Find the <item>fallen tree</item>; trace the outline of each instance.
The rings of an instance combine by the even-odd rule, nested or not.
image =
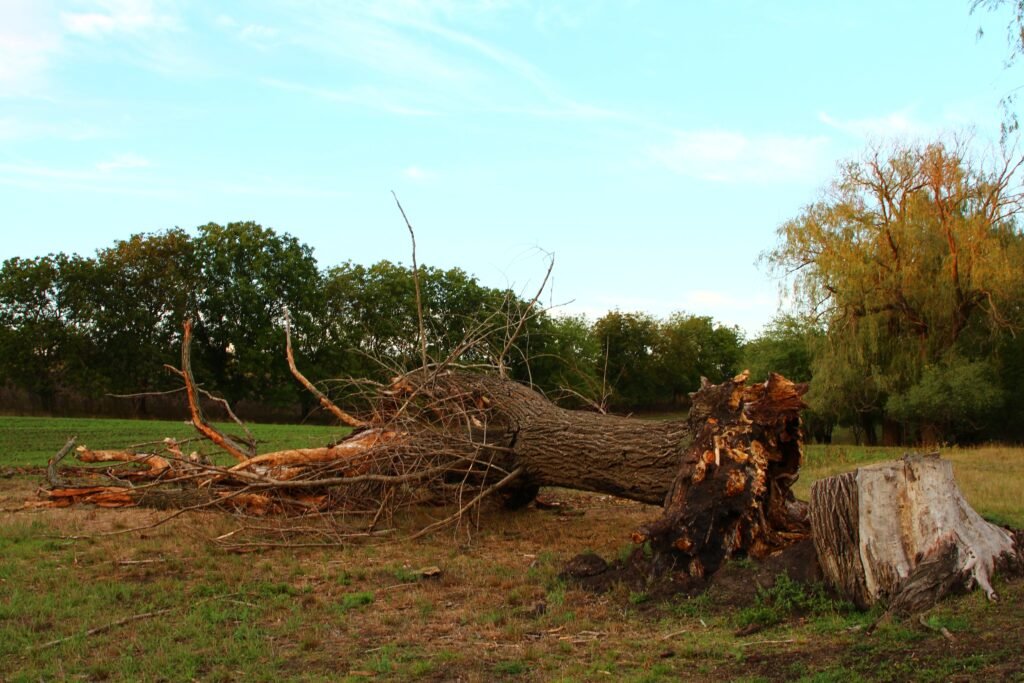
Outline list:
[[[237,462],[218,466],[196,452],[185,456],[175,441],[147,453],[78,449],[81,461],[119,464],[105,484],[69,485],[57,471],[57,457],[48,470],[52,486],[42,504],[59,506],[85,501],[108,507],[145,504],[183,509],[218,506],[256,514],[317,512],[369,517],[359,534],[372,534],[402,506],[445,503],[455,508],[451,514],[416,531],[413,538],[464,520],[466,514],[495,493],[511,508],[528,504],[543,485],[604,493],[662,506],[661,515],[633,531],[633,542],[649,544],[653,572],[704,579],[732,556],[768,557],[812,535],[828,581],[860,605],[891,598],[904,611],[914,611],[971,576],[992,596],[989,580],[993,567],[1020,567],[1020,542],[979,519],[959,495],[951,476],[932,480],[914,473],[898,493],[887,492],[882,484],[890,474],[855,474],[818,483],[810,508],[791,493],[802,461],[800,418],[806,388],[774,373],[763,383],[749,383],[746,372],[715,386],[705,382],[691,397],[693,406],[686,420],[648,421],[563,409],[530,388],[493,372],[470,371],[447,362],[426,365],[373,389],[363,418],[339,409],[296,369],[288,339],[287,356],[296,380],[314,391],[320,404],[354,429],[347,438],[327,446],[258,454],[250,437],[231,436],[206,421],[188,355],[192,329],[186,322],[180,370],[193,424],[206,439]],[[899,536],[906,525],[884,522],[898,500],[913,499],[935,508],[946,498],[956,502],[931,523],[938,537]],[[911,537],[909,566],[869,549],[887,547]],[[907,525],[919,514],[899,508]],[[876,577],[892,575],[899,581],[886,583]],[[955,520],[968,522],[947,528]]]

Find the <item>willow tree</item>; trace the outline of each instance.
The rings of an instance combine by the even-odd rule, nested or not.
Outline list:
[[[1016,219],[1023,208],[1019,172],[1023,159],[1013,156],[984,160],[971,157],[969,143],[959,139],[922,145],[905,143],[873,148],[862,159],[845,164],[822,198],[779,228],[780,244],[767,256],[773,266],[792,279],[795,296],[805,311],[824,321],[829,334],[815,361],[815,381],[809,398],[813,406],[859,423],[871,433],[880,419],[891,440],[898,436],[892,408],[901,405],[905,426],[918,427],[926,438],[941,426],[931,413],[943,403],[941,395],[922,400],[921,380],[927,372],[932,387],[935,374],[973,361],[981,374],[994,374],[991,355],[1000,332],[1017,329],[1022,321],[1024,246]],[[915,401],[906,400],[914,389]]]

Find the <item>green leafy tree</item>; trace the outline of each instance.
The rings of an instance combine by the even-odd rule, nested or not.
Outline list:
[[[741,352],[741,335],[738,329],[717,324],[708,316],[694,316],[681,313],[676,313],[658,325],[658,340],[656,347],[658,373],[662,380],[660,389],[668,393],[662,398],[668,399],[675,405],[689,406],[688,393],[698,390],[702,376],[715,384],[736,374]]]
[[[535,324],[528,329],[524,347],[528,360],[528,374],[526,379],[551,398],[575,407],[594,407],[605,408],[608,388],[604,375],[604,351],[600,341],[592,331],[590,324],[584,316],[552,316],[544,314],[536,317]]]
[[[97,356],[88,339],[89,316],[83,295],[92,271],[92,262],[79,257],[57,254],[33,259],[14,258],[5,261],[0,272],[0,378],[37,396],[46,410],[53,410],[58,393],[73,387],[91,384],[96,375],[92,361]]]
[[[753,379],[760,381],[766,379],[770,372],[777,372],[794,381],[801,382],[809,382],[812,377],[812,366],[814,350],[825,332],[812,320],[793,315],[781,314],[774,318],[761,332],[758,336],[744,344],[742,352],[742,366],[750,371]]]
[[[928,443],[936,443],[948,438],[967,440],[980,433],[994,421],[1005,401],[1005,396],[992,362],[988,360],[969,361],[962,358],[953,358],[940,365],[931,365],[924,368],[918,381],[904,391],[890,396],[887,402],[887,410],[894,418],[922,429],[921,439]]]
[[[200,227],[193,244],[197,286],[195,291],[198,316],[195,331],[200,378],[206,378],[232,402],[246,397],[284,406],[296,400],[297,391],[284,362],[283,310],[287,307],[294,321],[297,345],[305,344],[312,326],[317,320],[320,275],[311,249],[288,234],[281,234],[252,222],[236,222],[223,226],[212,223]]]
[[[828,332],[814,363],[814,385],[810,398],[816,409],[862,428],[869,442],[879,422],[890,441],[899,435],[885,408],[890,397],[903,394],[921,380],[925,367],[950,368],[955,357],[973,361],[991,354],[1002,331],[1019,327],[1024,245],[1015,219],[1023,207],[1016,186],[1020,160],[1006,158],[988,166],[969,158],[966,142],[896,145],[886,151],[875,147],[864,159],[846,164],[823,198],[779,229],[780,245],[767,256],[775,267],[793,276],[794,292],[803,313],[821,320]]]
[[[379,378],[421,363],[414,278],[411,268],[385,260],[368,267],[349,262],[326,270],[323,287],[325,346],[333,346],[332,359],[326,363],[341,375]],[[419,273],[429,358],[442,362],[463,347],[465,341],[479,334],[485,326],[502,328],[510,299],[507,293],[480,285],[477,280],[460,269],[444,270],[420,266]],[[478,362],[492,360],[490,353],[495,350],[475,346],[458,355],[458,362]]]
[[[96,253],[94,277],[82,297],[89,301],[91,324],[88,331],[96,347],[104,349],[99,364],[110,390],[123,393],[141,393],[176,383],[163,370],[163,364],[177,365],[182,321],[196,312],[195,296],[199,273],[195,271],[194,245],[190,236],[182,230],[174,229],[162,233],[134,235]],[[141,413],[147,412],[145,397],[136,400]]]
[[[593,334],[602,346],[607,362],[607,381],[613,389],[610,404],[619,409],[655,406],[665,396],[664,379],[659,373],[657,353],[659,342],[659,323],[653,316],[640,312],[624,313],[616,310],[608,313],[597,320],[593,328]]]

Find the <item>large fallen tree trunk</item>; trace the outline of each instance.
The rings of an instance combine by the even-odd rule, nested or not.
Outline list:
[[[713,572],[724,558],[740,552],[760,557],[807,535],[806,511],[790,491],[800,465],[799,413],[805,388],[774,374],[764,383],[748,385],[745,373],[718,386],[705,383],[692,397],[692,409],[687,420],[651,421],[562,409],[528,387],[500,376],[455,369],[421,369],[399,377],[374,395],[371,420],[359,420],[353,435],[331,446],[252,455],[204,419],[189,365],[187,325],[182,375],[196,429],[239,462],[231,467],[216,467],[193,456],[79,450],[89,461],[144,464],[149,467],[118,478],[122,481],[162,478],[172,485],[198,485],[213,501],[258,513],[336,507],[382,508],[438,496],[465,504],[445,522],[458,520],[469,506],[500,492],[508,505],[518,506],[530,501],[542,485],[605,493],[665,507],[662,517],[634,533],[636,543],[649,542],[660,555],[698,576]],[[140,503],[149,492],[133,496],[129,490],[124,504]],[[68,488],[55,486],[50,496],[57,498]]]
[[[700,576],[714,571],[723,559],[738,553],[761,557],[807,536],[806,506],[796,501],[790,489],[797,477],[801,456],[799,417],[805,388],[773,373],[765,383],[748,385],[746,373],[718,385],[704,384],[692,397],[692,407],[688,420],[656,422],[564,410],[525,386],[492,376],[447,371],[437,375],[408,375],[395,385],[443,422],[444,416],[465,415],[467,442],[477,447],[487,444],[494,449],[505,469],[522,468],[522,474],[513,486],[524,492],[540,486],[556,486],[607,493],[648,503],[665,505],[663,516],[634,533],[634,542],[651,542],[655,550],[681,561],[691,574]],[[447,431],[458,435],[458,430],[447,424]]]

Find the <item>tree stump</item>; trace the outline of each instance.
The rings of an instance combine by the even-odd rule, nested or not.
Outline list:
[[[998,571],[1021,571],[1022,549],[1018,538],[1010,531],[984,520],[966,501],[954,479],[951,463],[934,455],[907,454],[900,460],[881,463],[815,482],[811,488],[810,515],[812,536],[824,576],[832,587],[863,609],[882,601],[893,613],[910,614],[925,610],[951,591],[979,586],[992,601],[996,599],[991,577]]]

